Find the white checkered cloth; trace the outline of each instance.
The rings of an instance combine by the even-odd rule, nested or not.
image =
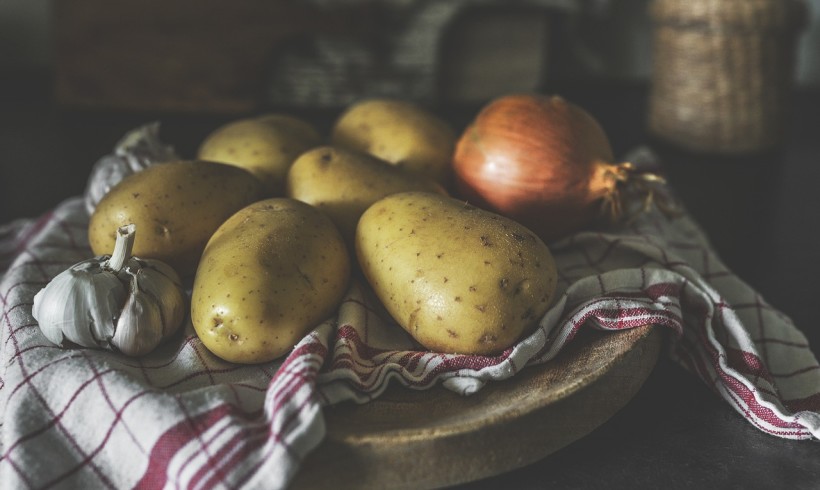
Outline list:
[[[614,331],[652,323],[670,331],[674,340],[670,356],[698,376],[754,427],[775,436],[793,439],[820,439],[820,367],[799,329],[722,264],[697,226],[686,216],[670,219],[655,211],[643,215],[628,227],[608,232],[583,232],[551,245],[559,270],[559,297],[532,334],[498,357],[447,355],[420,350],[403,331],[382,314],[379,305],[355,282],[335,317],[316,327],[284,360],[253,366],[229,364],[208,353],[189,326],[153,353],[136,359],[101,350],[59,348],[46,341],[31,314],[32,298],[55,274],[92,255],[87,242],[88,217],[80,198],[68,200],[37,220],[19,220],[0,227],[0,342],[0,478],[3,488],[286,488],[306,454],[321,443],[325,433],[323,407],[348,399],[363,403],[380,395],[391,380],[420,390],[439,384],[469,396],[487,381],[508,379],[528,365],[550,361],[583,326]]]

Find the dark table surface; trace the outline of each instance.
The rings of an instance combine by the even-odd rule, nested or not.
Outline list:
[[[729,267],[761,293],[768,302],[787,314],[806,335],[815,353],[820,351],[820,324],[817,320],[820,266],[820,91],[795,90],[786,139],[781,147],[761,154],[733,158],[688,154],[651,139],[646,130],[647,87],[638,85],[592,85],[559,88],[565,97],[581,105],[597,117],[609,135],[617,156],[638,145],[649,144],[661,157],[672,186],[711,239],[716,250]],[[468,484],[464,488],[559,488],[580,489],[609,488],[820,488],[820,445],[815,441],[791,441],[774,438],[755,429],[689,373],[663,357],[641,390],[628,405],[592,434],[532,465],[492,478]],[[48,76],[1,76],[0,81],[0,223],[35,217],[67,198],[81,194],[92,163],[108,152],[126,131],[151,120],[160,120],[163,141],[174,145],[183,156],[191,156],[198,143],[211,129],[232,118],[228,116],[69,110],[53,103]],[[476,108],[441,108],[442,115],[461,127]],[[304,112],[325,130],[337,113],[333,111]]]

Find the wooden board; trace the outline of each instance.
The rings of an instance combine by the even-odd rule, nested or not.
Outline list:
[[[390,388],[378,399],[363,405],[345,403],[326,409],[327,435],[321,446],[307,457],[293,484],[293,488],[432,488],[468,482],[498,474],[530,464],[587,435],[621,409],[637,392],[656,364],[660,350],[662,333],[657,327],[643,327],[615,333],[584,331],[551,363],[526,368],[509,380],[489,384],[475,395],[463,397],[439,387],[425,391],[414,391],[397,385]]]

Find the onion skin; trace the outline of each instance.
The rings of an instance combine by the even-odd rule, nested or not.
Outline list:
[[[557,240],[591,225],[601,215],[607,204],[617,204],[617,183],[626,179],[626,168],[613,162],[613,153],[606,134],[597,121],[586,111],[560,97],[534,94],[514,94],[500,97],[487,104],[465,130],[458,141],[453,159],[456,193],[473,204],[509,217],[525,225],[547,242]]]

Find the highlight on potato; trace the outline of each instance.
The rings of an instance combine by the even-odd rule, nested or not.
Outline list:
[[[425,192],[405,192],[391,195],[376,202],[361,217],[356,232],[356,252],[361,270],[378,298],[398,324],[427,349],[439,352],[484,355],[497,354],[510,347],[533,329],[552,303],[557,283],[557,272],[550,249],[530,230],[513,220],[478,208],[451,197]]]
[[[434,113],[415,103],[393,98],[367,98],[353,103],[341,114],[332,127],[330,138],[332,144],[367,153],[392,164],[434,180],[447,187],[451,179],[451,159],[457,135],[449,123]]]
[[[334,146],[321,146],[303,153],[291,166],[287,178],[286,195],[312,205],[328,215],[338,227],[352,250],[356,226],[360,217],[368,207],[378,200],[391,194],[404,191],[418,190],[447,194],[446,190],[434,180],[391,164],[366,153]]]
[[[348,288],[351,268],[349,255],[340,233],[327,216],[308,204],[289,198],[271,198],[256,202],[238,211],[219,227],[207,243],[194,279],[191,301],[191,319],[196,332],[205,347],[222,359],[237,363],[259,363],[271,361],[287,354],[296,343],[320,323],[332,317]]]
[[[198,149],[197,158],[234,165],[246,169],[263,183],[267,197],[281,197],[284,192],[284,181],[290,165],[303,152],[320,144],[321,138],[315,127],[306,121],[292,115],[281,113],[268,113],[262,115],[231,121],[215,129],[203,140]]]
[[[235,166],[205,161],[189,160],[154,165],[126,177],[111,189],[98,203],[90,219],[88,234],[92,251],[97,255],[108,253],[114,248],[117,228],[133,223],[140,231],[133,245],[133,254],[143,258],[160,260],[173,267],[180,276],[187,278],[193,275],[205,245],[215,230],[236,211],[261,198],[263,194],[261,183],[248,172]]]

